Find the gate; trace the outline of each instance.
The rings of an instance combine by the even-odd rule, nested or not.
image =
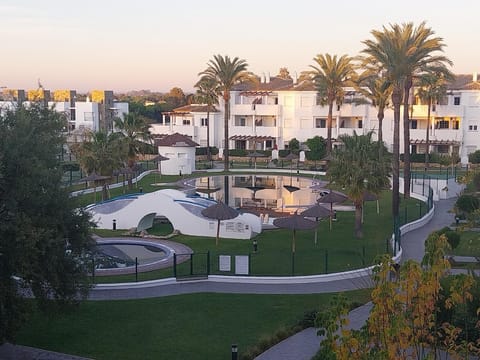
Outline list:
[[[205,253],[178,254],[174,254],[173,260],[174,276],[177,280],[185,280],[203,278],[207,278],[210,273],[210,251]]]

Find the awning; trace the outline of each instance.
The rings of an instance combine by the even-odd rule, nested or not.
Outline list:
[[[243,140],[254,141],[258,141],[275,140],[275,137],[269,136],[262,136],[244,135],[234,135],[230,137],[229,140]]]
[[[456,146],[460,146],[460,142],[459,141],[451,140],[429,140],[430,145],[443,145]],[[426,140],[422,139],[411,139],[410,142],[410,144],[417,145],[426,144]]]

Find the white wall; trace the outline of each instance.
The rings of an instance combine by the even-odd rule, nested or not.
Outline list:
[[[161,173],[167,175],[173,175],[186,174],[190,174],[195,171],[195,147],[164,147],[158,146],[158,153],[170,159],[161,162]]]

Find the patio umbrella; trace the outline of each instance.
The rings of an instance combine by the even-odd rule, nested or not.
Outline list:
[[[217,220],[216,246],[218,245],[220,222],[223,220],[228,220],[238,217],[239,213],[237,210],[230,207],[223,202],[219,201],[219,202],[204,209],[201,212],[202,215],[208,218]]]
[[[293,230],[292,247],[292,253],[295,253],[295,240],[296,230],[309,230],[313,229],[317,226],[316,222],[306,219],[303,215],[299,215],[296,211],[295,214],[291,216],[278,218],[273,221],[273,224],[278,227]]]
[[[262,190],[266,188],[264,186],[256,185],[256,179],[255,175],[253,175],[251,176],[252,180],[252,184],[251,186],[247,186],[245,187],[253,192],[253,200],[255,200],[256,192]]]
[[[99,175],[95,172],[92,172],[91,174],[84,178],[80,179],[80,181],[85,181],[87,185],[87,182],[92,181],[94,182],[94,201],[96,204],[96,182],[98,181],[105,180],[110,178],[109,176],[105,176]]]
[[[319,204],[317,204],[308,208],[301,213],[302,216],[307,217],[315,217],[316,221],[317,223],[319,219],[324,218],[331,216],[331,211]],[[318,227],[316,227],[315,230],[315,246],[317,243],[317,239]]]
[[[253,152],[246,155],[249,156],[247,157],[254,158],[254,161],[255,171],[257,167],[257,158],[260,157],[265,157],[267,156],[263,153],[260,153],[256,151]]]
[[[319,199],[316,201],[319,203],[330,203],[330,210],[333,215],[333,203],[339,203],[344,201],[349,198],[344,194],[340,192],[334,191],[331,190],[330,192]],[[332,228],[332,215],[330,215],[330,231]]]
[[[291,193],[292,192],[299,190],[301,188],[294,186],[292,186],[292,168],[293,160],[299,159],[298,158],[298,156],[292,153],[289,153],[288,155],[283,158],[286,160],[287,160],[291,161],[290,166],[290,185],[284,185],[284,188]]]

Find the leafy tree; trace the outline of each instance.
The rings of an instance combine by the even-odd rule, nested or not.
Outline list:
[[[288,68],[284,67],[281,67],[279,70],[279,75],[278,73],[277,77],[285,80],[291,80],[292,78],[289,73]]]
[[[215,80],[209,77],[204,76],[194,85],[197,89],[196,98],[202,103],[207,105],[207,160],[210,161],[211,160],[210,141],[210,112],[215,110],[214,105],[218,105],[218,98],[221,93],[220,88]]]
[[[64,123],[64,116],[39,104],[32,104],[28,108],[22,107],[3,113],[0,117],[0,343],[7,341],[14,341],[16,333],[23,324],[30,309],[29,304],[18,290],[19,285],[30,289],[35,297],[35,303],[43,310],[53,310],[77,303],[79,295],[85,296],[88,292],[89,286],[85,258],[85,252],[91,244],[89,215],[77,207],[75,201],[61,185],[62,171],[58,157],[64,142],[61,131]]]
[[[473,164],[477,164],[480,163],[480,150],[478,150],[474,152],[469,154],[468,157],[469,162]]]
[[[314,69],[309,73],[315,83],[322,105],[328,105],[327,128],[327,155],[331,153],[332,149],[332,128],[333,106],[334,102],[340,105],[343,101],[344,93],[343,89],[350,80],[355,77],[355,73],[351,57],[344,55],[337,59],[337,55],[324,54],[319,54],[313,59],[316,64],[309,66]]]
[[[198,74],[202,77],[209,78],[216,82],[221,92],[224,103],[224,167],[225,171],[229,171],[229,131],[230,109],[230,93],[233,86],[240,82],[255,82],[252,75],[247,70],[248,65],[245,60],[236,57],[232,59],[229,56],[215,55],[213,59],[208,62],[208,67],[202,72]]]
[[[300,143],[296,138],[292,138],[289,142],[288,145],[288,149],[293,153],[298,153],[300,149]]]
[[[317,136],[313,137],[306,140],[306,144],[310,150],[307,154],[306,157],[307,155],[308,160],[319,160],[325,157],[326,149],[326,142],[324,138],[322,137]]]
[[[167,103],[171,108],[175,108],[186,105],[187,104],[186,97],[182,89],[178,87],[175,87],[171,89],[169,93],[165,95],[165,100]]]
[[[467,194],[463,194],[457,199],[456,204],[457,209],[463,212],[467,213],[471,213],[476,210],[479,209],[480,205],[480,201],[479,200],[476,196]]]
[[[327,175],[330,179],[343,188],[355,205],[355,235],[359,238],[363,237],[362,228],[362,211],[365,193],[368,192],[378,194],[389,185],[390,165],[390,159],[384,156],[380,157],[378,147],[384,145],[372,141],[372,131],[364,135],[357,135],[355,131],[352,136],[342,134],[339,138],[343,144],[333,152],[333,159],[330,163]],[[386,149],[382,152],[386,153]]]
[[[121,168],[128,157],[128,149],[124,142],[119,141],[118,133],[108,133],[102,131],[90,133],[88,139],[82,143],[77,143],[72,146],[72,151],[78,160],[83,171],[88,174],[95,173],[104,176],[112,176],[114,170]],[[105,181],[102,192],[102,200],[108,199],[108,189]]]

